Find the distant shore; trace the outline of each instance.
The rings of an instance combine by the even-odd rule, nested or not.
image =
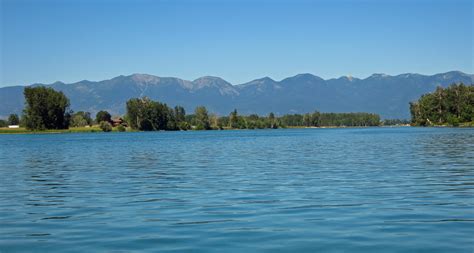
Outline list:
[[[0,128],[0,135],[5,134],[56,134],[79,133],[101,133],[104,131],[97,125],[89,127],[72,127],[68,129],[55,129],[36,131],[32,130],[28,130],[24,127],[16,128]],[[412,126],[408,124],[402,124],[404,125],[372,126],[326,126],[318,127],[294,126],[290,126],[283,128],[278,129],[325,129],[348,128],[361,128],[378,127],[382,128],[405,127],[419,127],[417,126]],[[474,127],[474,122],[463,124],[455,128],[470,128]],[[223,130],[265,130],[263,129],[242,129],[224,128]],[[428,127],[437,127],[441,128],[446,127],[454,127],[447,125],[436,125]],[[138,131],[127,127],[126,132],[145,132],[143,131]],[[119,132],[117,128],[113,128],[111,132]],[[189,131],[203,131],[201,130],[196,130],[190,129]],[[166,131],[169,132],[174,132],[172,131]]]
[[[85,127],[72,127],[68,129],[55,129],[35,131],[36,130],[29,130],[23,127],[17,128],[0,128],[0,135],[5,134],[56,134],[79,133],[101,133],[103,132],[98,125],[97,126]],[[314,127],[294,126],[283,128],[278,129],[322,129],[345,128],[357,128],[380,127],[407,127],[410,125],[400,125],[398,126],[357,126],[359,127],[351,126],[334,126]],[[224,128],[223,130],[257,130],[255,129],[242,129]],[[143,132],[141,131],[134,130],[130,128],[127,128],[126,132]],[[115,128],[113,128],[112,132],[120,132]],[[195,130],[191,129],[186,131],[203,131],[201,130]],[[263,129],[256,129],[259,130],[265,130]],[[173,132],[172,130],[167,132]],[[218,129],[215,130],[219,131]]]
[[[99,133],[103,132],[98,125],[96,125],[89,127],[72,127],[68,129],[63,129],[37,130],[29,130],[23,127],[17,128],[0,128],[0,135],[3,134],[54,134],[77,133]],[[281,129],[311,129],[334,128],[360,128],[358,127],[348,127],[336,126],[314,127],[310,127],[290,126],[292,127],[280,128]],[[255,130],[253,129],[242,129],[224,128],[223,130]],[[126,132],[143,132],[141,131],[134,130],[130,128],[126,128]],[[115,128],[113,128],[112,132],[120,132]],[[191,129],[185,131],[204,131],[202,130],[195,130]],[[220,129],[214,129],[218,131]],[[264,130],[263,128],[258,130]],[[174,132],[172,131],[166,131],[169,132]]]

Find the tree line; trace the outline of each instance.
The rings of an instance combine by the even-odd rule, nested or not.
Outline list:
[[[474,120],[474,85],[469,85],[467,86],[462,83],[458,84],[453,84],[446,88],[441,87],[437,87],[434,92],[422,95],[416,102],[410,102],[411,124],[415,126],[446,125],[457,126],[462,123],[473,122]]]
[[[339,127],[344,126],[350,127],[361,126],[380,126],[380,115],[368,113],[324,113],[318,112],[303,114],[297,114],[285,115],[278,117],[273,113],[268,114],[268,116],[260,116],[256,114],[246,115],[239,115],[236,109],[227,116],[219,116],[209,113],[207,109],[203,106],[199,106],[195,109],[194,114],[186,115],[184,108],[179,106],[171,108],[165,104],[151,100],[147,98],[135,98],[128,101],[126,107],[127,111],[126,118],[132,128],[145,131],[160,130],[183,130],[194,129],[199,130],[222,129],[256,129],[273,128],[296,127],[326,127],[335,126]]]
[[[370,113],[324,113],[316,111],[312,113],[300,114],[291,114],[283,115],[280,119],[283,125],[290,126],[315,127],[327,127],[334,126],[341,127],[346,126],[346,127],[369,126],[378,126],[381,124],[379,115]]]
[[[289,114],[278,117],[273,113],[269,113],[266,117],[255,114],[247,115],[240,115],[237,110],[233,110],[228,116],[221,116],[211,113],[203,106],[197,106],[192,114],[187,114],[182,106],[169,107],[167,104],[145,98],[132,98],[126,102],[126,113],[123,117],[123,122],[117,126],[120,131],[125,131],[125,125],[133,130],[146,131],[171,130],[185,130],[238,129],[255,129],[295,127],[333,127],[379,126],[381,123],[379,115],[368,113],[325,113],[316,111],[312,113],[300,114]],[[83,127],[98,124],[103,131],[111,131],[113,122],[110,113],[106,111],[99,111],[93,119],[90,113],[82,111],[74,112],[69,109],[70,103],[68,98],[61,92],[48,87],[26,87],[24,92],[25,100],[25,108],[21,118],[14,114],[9,117],[8,124],[19,124],[31,130],[60,129],[66,129],[70,127]]]

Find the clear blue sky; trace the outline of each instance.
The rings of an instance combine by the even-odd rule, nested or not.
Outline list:
[[[472,0],[449,0],[345,1],[171,1],[57,0],[53,1],[29,0],[1,0],[1,61],[0,86],[23,85],[37,82],[50,83],[55,81],[74,82],[85,79],[92,80],[108,79],[122,74],[145,73],[163,76],[172,76],[191,80],[206,75],[220,76],[234,84],[246,82],[260,77],[269,76],[277,80],[300,73],[311,73],[326,78],[348,75],[364,78],[373,73],[398,74],[408,72],[431,74],[453,70],[473,73],[474,16]]]

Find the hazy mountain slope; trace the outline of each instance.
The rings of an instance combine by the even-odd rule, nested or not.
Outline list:
[[[470,75],[456,71],[444,73],[428,76],[417,74],[403,74],[395,76],[376,74],[364,79],[349,77],[343,77],[326,80],[311,74],[301,74],[278,81],[267,77],[251,81],[247,83],[234,86],[219,77],[204,77],[191,81],[168,77],[160,77],[143,74],[136,74],[128,76],[120,76],[107,80],[97,82],[85,81],[69,84],[58,82],[48,85],[55,89],[63,91],[71,100],[71,108],[75,111],[83,110],[95,113],[100,110],[107,110],[114,114],[123,114],[125,110],[125,102],[130,98],[146,96],[166,103],[171,106],[182,104],[190,114],[197,105],[205,105],[210,111],[221,115],[225,115],[235,108],[241,113],[246,114],[254,113],[263,114],[274,112],[278,114],[293,113],[302,113],[318,110],[326,112],[371,112],[380,114],[384,118],[409,118],[408,103],[416,99],[422,94],[433,91],[438,86],[447,86],[452,83],[462,82],[466,84],[473,84],[474,75]],[[23,91],[24,87],[20,86],[0,88],[0,116],[4,117],[11,113],[21,113],[24,104]]]
[[[25,100],[23,94],[24,86],[12,86],[8,87],[0,88],[0,118],[6,118],[10,113],[14,113],[21,114],[23,109]]]
[[[251,113],[249,112],[266,113],[271,110],[278,113],[307,112],[316,108],[321,111],[330,112],[373,112],[381,114],[385,118],[409,118],[408,102],[418,99],[421,94],[433,91],[438,85],[447,86],[452,83],[462,82],[466,84],[473,84],[473,76],[459,72],[449,72],[430,76],[415,74],[404,74],[396,76],[391,76],[380,74],[375,74],[365,79],[347,77],[325,80],[310,74],[301,74],[273,83],[269,80],[256,80],[249,83],[237,86],[246,90],[246,96],[239,97],[238,107],[242,112]],[[254,92],[262,86],[266,87],[265,92]]]

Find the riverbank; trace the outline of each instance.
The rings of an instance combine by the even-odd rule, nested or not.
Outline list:
[[[103,132],[98,125],[95,125],[90,127],[72,127],[68,129],[55,129],[36,131],[28,130],[25,128],[0,128],[0,135],[3,134],[56,134],[79,133],[98,133]],[[389,126],[328,126],[316,127],[294,126],[290,126],[283,128],[278,129],[334,129],[338,128],[342,129],[347,128],[360,128],[379,127],[383,128],[402,127],[419,127],[421,126],[401,125],[393,125]],[[474,122],[470,122],[468,123],[463,123],[455,128],[474,128]],[[426,127],[444,128],[453,127],[455,126],[443,125],[434,125],[432,126],[428,126]],[[256,130],[254,129],[243,129],[226,128],[222,129],[212,129],[215,130]],[[130,128],[126,128],[126,132],[141,132]],[[119,132],[117,128],[113,128],[111,132]],[[189,131],[207,131],[205,130],[198,130],[190,129]]]
[[[72,127],[68,129],[60,129],[40,130],[32,131],[34,130],[29,130],[23,127],[19,128],[0,128],[0,134],[53,134],[76,133],[94,133],[103,132],[98,125],[95,125],[90,127]],[[365,128],[371,126],[330,126],[316,127],[294,126],[287,126],[289,127],[279,128],[280,129],[314,129],[335,128]],[[211,129],[214,130],[256,130],[254,129],[247,129],[229,128],[227,127],[222,129]],[[130,128],[126,128],[126,132],[141,132]],[[185,131],[210,131],[208,130],[199,130],[191,129]],[[119,132],[117,128],[113,128],[111,132]]]
[[[22,127],[18,128],[0,128],[0,134],[51,134],[72,133],[92,133],[103,132],[103,130],[97,125],[93,125],[95,126],[87,127],[72,127],[68,129],[59,129],[39,130],[35,131],[33,130],[29,130],[27,129]],[[118,128],[114,128],[113,127],[112,132],[118,132]],[[127,129],[127,131],[132,131],[131,129]]]

